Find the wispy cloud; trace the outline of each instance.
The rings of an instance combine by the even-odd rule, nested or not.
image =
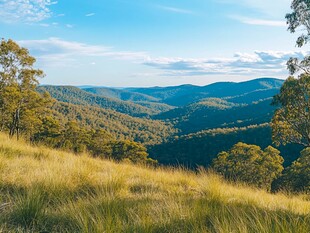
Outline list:
[[[160,5],[158,6],[157,7],[163,10],[175,13],[182,14],[194,14],[194,12],[189,10],[179,8],[167,6]]]
[[[56,1],[48,0],[2,0],[0,3],[0,21],[10,23],[15,22],[19,22],[32,23],[41,21],[48,18],[52,16],[52,13],[49,8],[52,5],[57,3]]]
[[[237,0],[239,1],[233,0],[215,0],[218,2],[226,4],[229,4],[242,6],[246,8],[251,9],[257,12],[271,17],[284,18],[285,14],[289,12],[290,10],[290,5],[292,1],[293,0]]]
[[[32,54],[38,58],[39,62],[42,62],[44,66],[71,66],[75,64],[78,60],[87,57],[109,57],[113,59],[129,60],[134,61],[144,61],[149,58],[146,53],[142,52],[116,51],[111,47],[104,46],[100,45],[91,45],[83,43],[73,41],[69,41],[63,40],[59,38],[50,38],[43,40],[23,40],[18,42],[23,46],[26,47],[30,50]]]
[[[95,15],[95,13],[89,13],[84,16],[88,17],[91,17]]]
[[[165,71],[164,75],[171,76],[192,76],[215,75],[281,75],[286,73],[286,62],[291,57],[303,57],[307,54],[304,52],[292,52],[270,51],[256,51],[252,54],[246,53],[236,53],[233,58],[205,59],[195,59],[173,58],[165,58],[151,59],[143,64]]]
[[[21,45],[28,48],[35,57],[37,57],[42,66],[55,67],[70,67],[75,66],[81,62],[85,58],[89,58],[86,65],[97,61],[101,58],[105,58],[128,61],[132,63],[138,64],[155,69],[153,71],[156,75],[181,77],[218,75],[229,76],[264,76],[268,75],[275,76],[283,76],[288,74],[286,70],[286,62],[291,57],[296,57],[301,58],[308,54],[307,52],[283,51],[256,51],[252,53],[235,53],[233,57],[226,57],[210,59],[206,58],[183,58],[163,57],[155,58],[144,52],[120,51],[116,51],[114,48],[101,45],[93,45],[72,41],[68,41],[57,38],[50,38],[43,40],[34,40],[18,41]]]
[[[66,27],[68,28],[72,28],[75,27],[71,24],[66,24]]]
[[[285,21],[277,20],[270,20],[262,19],[252,18],[240,16],[231,16],[230,18],[237,20],[245,24],[254,25],[265,26],[282,27],[286,27],[287,25]]]

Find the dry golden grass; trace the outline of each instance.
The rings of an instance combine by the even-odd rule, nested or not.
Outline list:
[[[76,232],[224,232],[310,232],[310,203],[306,198],[281,194],[275,195],[262,191],[235,184],[228,184],[214,174],[202,171],[197,174],[181,169],[155,169],[127,164],[118,164],[110,161],[91,158],[86,154],[77,156],[73,154],[41,147],[32,147],[23,142],[17,142],[0,133],[0,232]]]

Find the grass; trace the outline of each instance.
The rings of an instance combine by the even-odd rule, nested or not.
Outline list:
[[[170,232],[225,233],[231,232],[242,233],[253,232],[306,233],[310,232],[310,203],[307,196],[293,196],[282,194],[271,194],[261,190],[252,189],[241,185],[227,183],[215,175],[202,170],[198,174],[182,169],[154,169],[126,164],[119,164],[109,161],[90,158],[87,154],[77,156],[72,154],[40,147],[32,147],[24,143],[8,139],[5,135],[0,134],[0,232],[83,232],[88,233],[119,232],[156,232],[161,233]]]

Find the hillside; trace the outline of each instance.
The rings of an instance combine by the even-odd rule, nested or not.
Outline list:
[[[134,103],[119,100],[105,97],[86,92],[76,87],[68,86],[42,86],[37,89],[41,92],[47,91],[54,98],[59,101],[80,105],[89,106],[101,107],[102,108],[114,110],[132,116],[142,117],[157,113],[160,111],[153,110]]]
[[[165,121],[174,123],[175,127],[181,130],[182,134],[194,133],[203,130],[215,128],[240,127],[257,124],[265,123],[270,121],[276,108],[270,104],[273,99],[269,98],[248,104],[237,104],[223,99],[213,98],[209,98],[200,102],[188,105],[184,107],[177,108],[160,114],[153,117],[155,119],[165,120]]]
[[[77,121],[81,126],[89,128],[98,129],[98,128],[103,129],[111,134],[117,139],[128,139],[148,145],[156,144],[164,142],[168,138],[175,134],[177,132],[171,124],[156,120],[134,117],[108,109],[101,108],[93,106],[71,104],[57,101],[52,108],[53,116],[63,124],[65,124],[69,121]]]
[[[174,106],[184,106],[201,100],[207,98],[220,98],[239,97],[248,95],[255,99],[260,99],[272,96],[272,92],[279,90],[284,81],[279,79],[269,78],[262,78],[239,83],[229,82],[221,82],[212,84],[205,86],[184,85],[180,86],[170,87],[139,88],[127,88],[126,90],[151,96],[158,99],[162,102]],[[263,93],[268,92],[265,94]]]
[[[184,232],[198,233],[217,232],[225,233],[232,232],[294,232],[305,233],[310,231],[310,202],[300,197],[281,194],[276,195],[234,184],[229,184],[217,177],[202,170],[197,174],[179,169],[153,169],[91,158],[86,155],[79,156],[54,150],[43,148],[32,147],[21,142],[10,140],[0,133],[0,232],[87,232],[92,233],[113,232],[165,232],[169,233]]]
[[[274,146],[271,139],[271,129],[268,123],[263,124],[255,125],[250,125],[242,127],[220,128],[205,130],[174,138],[168,141],[158,145],[149,146],[149,152],[151,157],[163,164],[177,166],[181,165],[190,168],[196,168],[199,166],[209,167],[212,161],[220,152],[229,150],[233,145],[239,142],[243,142],[249,144],[259,145],[261,148],[265,148],[270,145]],[[294,145],[288,145],[277,148],[281,151],[281,155],[284,159],[284,165],[288,166],[299,157],[299,152],[304,148]]]
[[[118,139],[128,139],[141,142],[148,147],[148,152],[161,163],[174,165],[179,164],[190,167],[201,165],[208,167],[212,158],[222,151],[228,149],[234,144],[240,141],[265,147],[272,144],[270,127],[266,124],[270,122],[276,108],[271,105],[272,97],[278,93],[283,80],[267,78],[262,78],[245,82],[236,83],[228,82],[216,83],[202,87],[191,85],[185,85],[173,87],[135,88],[120,89],[101,87],[80,87],[84,90],[73,87],[40,87],[41,90],[46,89],[57,99],[63,101],[54,105],[53,111],[54,115],[60,122],[65,123],[69,120],[77,121],[81,126],[104,129]],[[291,146],[280,147],[281,154],[285,159],[285,166],[290,165],[299,155],[300,147]],[[179,106],[174,108],[166,103],[172,100],[180,101]],[[264,125],[264,127],[252,128],[257,125]]]
[[[153,102],[157,102],[160,100],[149,95],[138,93],[132,92],[125,90],[112,88],[102,87],[93,87],[91,88],[80,88],[83,90],[90,93],[111,98],[115,98],[126,101],[134,101],[132,102],[140,101]]]
[[[109,98],[112,98],[124,101],[129,101],[142,106],[146,107],[155,111],[162,112],[164,112],[172,109],[175,108],[171,106],[163,103],[159,103],[159,99],[143,94],[139,93],[132,92],[124,90],[111,88],[99,87],[94,87],[92,88],[82,88],[82,90],[93,94]]]

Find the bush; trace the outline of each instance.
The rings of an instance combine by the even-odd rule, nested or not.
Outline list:
[[[259,146],[253,145],[248,145],[244,143],[238,143],[231,148],[228,152],[223,152],[219,153],[217,157],[213,161],[213,169],[222,175],[226,178],[230,180],[240,182],[244,182],[253,186],[270,190],[272,182],[277,178],[278,178],[283,170],[283,165],[284,159],[280,156],[280,152],[276,149],[270,146],[263,150]]]
[[[296,160],[293,164],[285,169],[283,175],[275,183],[275,190],[280,190],[282,189],[293,192],[305,192],[309,193],[310,191],[310,148],[305,148],[301,153],[301,154],[300,158]]]

